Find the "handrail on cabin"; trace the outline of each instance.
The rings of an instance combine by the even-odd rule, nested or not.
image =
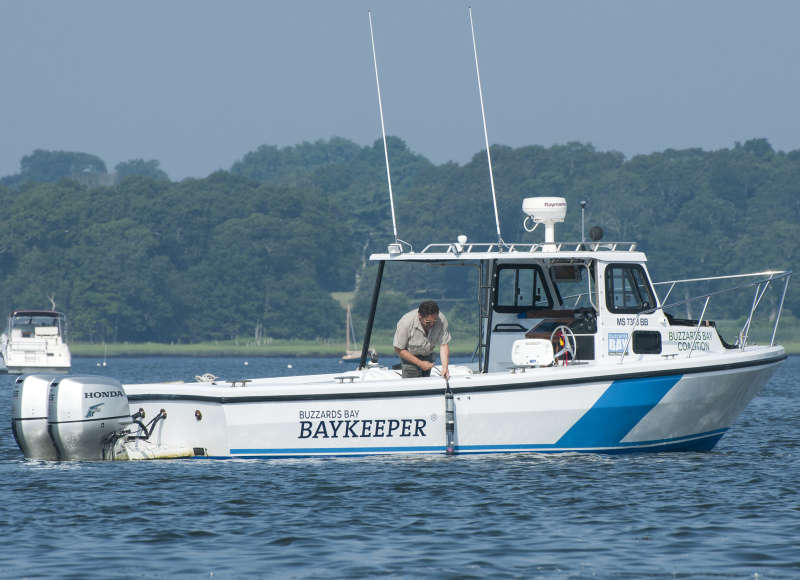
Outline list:
[[[654,283],[654,286],[670,284],[670,288],[662,301],[661,309],[683,305],[699,300],[705,300],[703,315],[711,298],[718,295],[746,288],[755,288],[754,296],[748,314],[737,339],[738,347],[743,350],[747,343],[747,339],[758,307],[767,291],[774,283],[784,279],[784,283],[770,341],[770,346],[774,345],[777,330],[792,274],[792,270],[782,270],[780,271],[768,271],[745,274],[718,276],[678,280]],[[748,278],[749,277],[761,277],[761,279],[745,284],[741,284],[725,289],[696,296],[680,301],[667,304],[665,303],[670,294],[677,284],[732,279]],[[698,330],[703,321],[702,315],[698,323]]]
[[[498,243],[478,243],[468,242],[463,244],[459,243],[435,243],[429,244],[422,249],[421,253],[446,253],[455,255],[475,253],[550,253],[554,251],[581,252],[622,251],[632,252],[636,250],[637,243],[633,242],[564,242],[542,243],[506,243],[502,246]]]
[[[692,345],[686,357],[691,357],[696,345],[699,330],[703,323],[708,306],[712,297],[746,288],[755,287],[755,294],[746,320],[737,338],[737,344],[740,350],[745,350],[750,329],[758,307],[767,291],[772,284],[780,280],[784,280],[784,284],[770,341],[770,346],[774,346],[775,338],[790,280],[793,272],[787,269],[786,271],[769,271],[747,274],[718,276],[659,282],[652,285],[656,286],[670,284],[670,288],[660,306],[637,313],[633,328],[638,327],[641,315],[654,313],[665,309],[683,305],[700,300],[704,300],[702,312],[695,328]],[[753,277],[758,276],[767,277],[752,282],[692,297],[681,301],[664,304],[667,298],[677,284],[681,283],[698,282]],[[632,332],[628,338],[620,359],[621,365],[628,350],[632,337]]]

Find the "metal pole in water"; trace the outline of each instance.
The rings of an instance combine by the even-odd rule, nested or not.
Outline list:
[[[446,378],[445,405],[445,418],[446,440],[446,455],[455,455],[455,439],[454,434],[455,426],[454,403],[454,399],[452,391],[449,384],[449,379]]]
[[[398,242],[398,236],[393,198],[392,184],[391,179],[388,153],[388,149],[383,115],[382,102],[377,62],[374,39],[372,12],[368,10],[370,29],[370,34],[377,89],[380,119],[385,156],[385,161],[390,200],[391,214],[392,218],[393,230],[395,242]]]
[[[505,244],[502,238],[501,233],[495,188],[487,127],[486,121],[481,79],[479,69],[477,48],[471,7],[468,7],[469,16],[473,45],[474,55],[481,108],[485,141],[489,170],[490,182],[492,194],[498,240],[501,252]]]

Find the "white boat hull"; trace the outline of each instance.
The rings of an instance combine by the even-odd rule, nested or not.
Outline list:
[[[12,366],[5,369],[6,374],[15,375],[31,374],[35,373],[40,374],[66,374],[70,372],[71,367],[51,366],[44,366],[40,367],[34,366]]]
[[[642,365],[627,362],[614,369],[575,365],[568,368],[531,369],[524,373],[503,372],[452,377],[450,382],[455,398],[455,453],[464,454],[508,452],[614,452],[688,450],[711,450],[749,402],[766,383],[785,355],[779,346],[754,353],[727,354],[710,361],[707,357]],[[190,447],[203,455],[220,458],[257,458],[387,454],[442,454],[446,450],[444,381],[439,378],[401,380],[388,370],[371,369],[360,381],[338,383],[332,375],[254,380],[245,387],[200,384],[174,385],[125,385],[132,411],[144,408],[147,417],[166,409],[168,418],[158,423],[150,439],[158,445]]]
[[[392,369],[375,368],[338,375],[294,376],[219,384],[212,382],[120,385],[116,380],[93,376],[60,378],[33,374],[15,384],[12,422],[15,436],[26,457],[38,459],[159,459],[186,457],[240,458],[308,457],[390,454],[442,454],[448,452],[445,380],[437,377],[404,380]],[[764,347],[682,359],[642,360],[609,365],[581,364],[501,372],[472,374],[466,367],[453,367],[450,385],[454,403],[453,453],[464,454],[511,452],[579,452],[710,451],[786,357],[782,347]]]

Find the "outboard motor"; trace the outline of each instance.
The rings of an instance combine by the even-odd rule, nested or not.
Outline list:
[[[29,375],[18,377],[13,388],[12,403],[12,431],[16,441],[26,458],[42,460],[54,460],[58,459],[57,450],[48,433],[48,394],[50,386],[55,377],[51,375]]]
[[[68,376],[52,382],[49,393],[48,416],[48,428],[49,434],[57,450],[58,458],[64,460],[103,460],[103,445],[113,434],[132,422],[127,396],[121,384],[115,379],[97,376]]]

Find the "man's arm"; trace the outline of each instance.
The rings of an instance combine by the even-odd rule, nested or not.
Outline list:
[[[442,365],[441,376],[447,379],[450,377],[449,370],[449,343],[441,344],[440,351],[440,357]]]
[[[409,351],[406,349],[401,349],[395,346],[394,348],[395,353],[404,361],[408,363],[416,365],[424,371],[430,370],[434,366],[431,362],[419,359]]]

